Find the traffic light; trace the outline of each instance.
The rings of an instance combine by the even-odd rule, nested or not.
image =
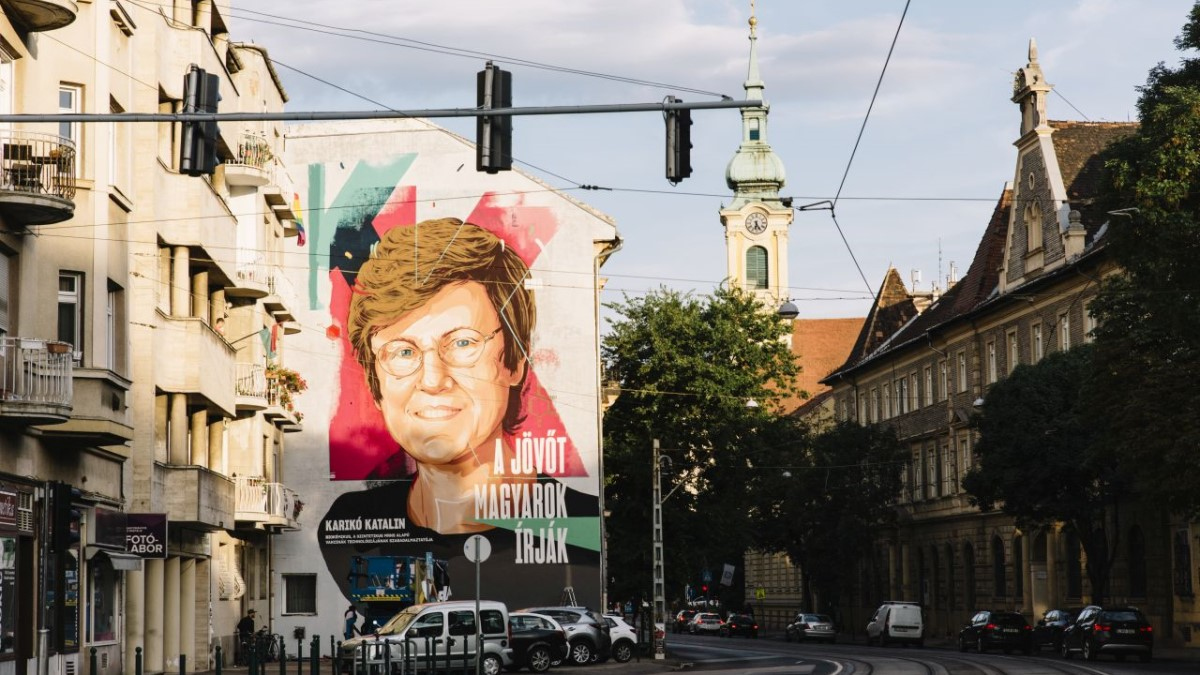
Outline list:
[[[51,541],[53,552],[57,554],[64,553],[70,549],[78,546],[80,542],[82,512],[73,503],[81,497],[81,491],[73,486],[65,483],[57,482],[52,484],[52,536]]]
[[[706,595],[707,595],[709,588],[707,584],[703,584],[701,587],[702,592]]]
[[[491,174],[512,169],[512,115],[507,115],[476,117],[477,125],[476,145],[477,171],[484,171]],[[512,107],[511,84],[511,73],[496,67],[489,60],[484,69],[477,74],[477,107],[482,110]]]
[[[183,123],[181,139],[179,168],[181,173],[191,176],[210,175],[214,173],[218,161],[216,143],[219,133],[217,121],[189,121]],[[220,77],[192,64],[184,80],[184,113],[216,113],[218,109]]]
[[[691,159],[691,111],[687,109],[671,109],[665,111],[664,117],[666,124],[666,178],[671,184],[676,184],[692,174]],[[667,103],[676,103],[681,101],[672,96],[667,96]]]

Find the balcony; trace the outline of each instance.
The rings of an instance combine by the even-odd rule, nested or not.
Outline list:
[[[58,424],[70,420],[73,404],[73,356],[70,343],[4,336],[0,341],[0,420],[30,424]]]
[[[266,377],[266,367],[262,364],[237,363],[236,380],[236,406],[238,410],[258,411],[266,409],[268,405],[268,381]]]
[[[287,530],[300,529],[297,520],[304,505],[293,490],[280,483],[267,482],[264,477],[235,477],[236,491],[236,520],[240,523],[251,523],[258,529],[276,527]]]
[[[238,139],[236,147],[232,148],[234,157],[223,164],[225,181],[228,185],[259,187],[267,184],[270,180],[274,156],[266,139],[254,134],[242,133]]]
[[[42,437],[58,438],[83,445],[96,446],[121,446],[133,439],[133,427],[128,415],[126,400],[132,382],[106,369],[75,368],[73,374],[73,406],[69,419],[64,423],[37,428]]]
[[[267,266],[260,263],[244,263],[237,266],[235,276],[231,281],[231,285],[225,288],[226,296],[256,299],[266,297],[270,291],[270,277]]]
[[[74,144],[69,140],[50,134],[5,130],[0,132],[0,144],[2,151],[0,158],[0,213],[4,219],[19,225],[40,225],[56,223],[70,219],[74,215],[76,186],[75,166],[76,154]]]
[[[275,382],[269,382],[267,393],[267,406],[264,413],[265,417],[286,433],[298,432],[303,430],[301,423],[303,415],[294,408],[294,394],[285,390],[283,386]]]
[[[1,4],[10,11],[9,16],[32,32],[48,31],[63,27],[73,23],[78,14],[78,5],[71,0],[2,0]]]
[[[155,462],[154,485],[162,496],[169,522],[174,526],[186,526],[211,531],[234,526],[235,514],[235,496],[234,481],[205,467],[189,465],[183,466]]]
[[[166,315],[159,311],[160,329],[155,331],[154,368],[156,386],[165,392],[184,393],[201,396],[228,417],[235,417],[236,403],[235,385],[236,371],[236,349],[201,319],[193,317],[177,317]]]
[[[281,268],[275,267],[272,271],[269,280],[267,298],[263,301],[264,309],[273,314],[277,322],[290,322],[295,321],[294,313],[298,302],[294,287]]]

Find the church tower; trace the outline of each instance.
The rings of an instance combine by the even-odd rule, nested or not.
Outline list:
[[[750,50],[748,74],[744,86],[746,100],[759,101],[759,106],[741,109],[742,138],[738,149],[727,167],[726,180],[734,195],[732,202],[720,210],[720,218],[725,231],[727,251],[727,276],[731,283],[753,293],[772,311],[789,295],[787,262],[788,234],[794,212],[780,198],[780,190],[785,183],[785,170],[782,162],[768,144],[767,121],[769,106],[763,99],[764,84],[760,77],[756,49],[756,20],[752,4],[749,31]]]

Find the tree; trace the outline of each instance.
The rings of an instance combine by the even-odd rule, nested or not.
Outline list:
[[[1086,568],[1095,603],[1102,603],[1106,595],[1111,564],[1118,546],[1120,507],[1131,490],[1127,472],[1119,456],[1097,441],[1107,432],[1103,415],[1088,405],[1085,393],[1090,385],[1092,348],[1086,345],[1049,355],[1036,364],[1019,366],[1005,379],[992,386],[975,421],[980,436],[976,448],[980,462],[964,476],[963,486],[973,503],[985,511],[997,508],[1015,519],[1018,526],[1029,530],[1062,521],[1077,534],[1087,557]]]
[[[755,536],[750,527],[750,511],[756,501],[751,491],[756,453],[764,443],[759,433],[777,413],[783,398],[793,390],[797,367],[784,339],[790,327],[750,296],[736,289],[720,288],[712,296],[698,297],[665,289],[607,305],[616,315],[602,346],[606,382],[615,383],[621,392],[604,416],[604,456],[610,586],[613,596],[649,598],[651,565],[652,440],[657,438],[671,463],[663,472],[663,495],[682,484],[663,504],[664,547],[669,601],[680,599],[685,582],[699,587],[703,570],[709,569],[717,579],[724,563],[740,566],[743,553]],[[723,587],[709,584],[715,592]]]
[[[780,422],[792,431],[776,435],[792,439],[771,449],[779,470],[765,473],[755,497],[764,505],[759,511],[757,548],[771,552],[783,552],[800,567],[806,600],[810,611],[825,611],[839,606],[843,594],[856,586],[857,563],[867,558],[880,528],[893,523],[896,515],[894,503],[901,490],[901,477],[907,453],[891,428],[881,425],[864,426],[847,421],[819,433],[792,419]]]
[[[1167,508],[1190,516],[1200,516],[1200,456],[1195,451],[1200,442],[1200,390],[1195,385],[1200,373],[1200,237],[1200,57],[1189,56],[1173,69],[1161,63],[1151,70],[1146,84],[1139,89],[1139,133],[1113,146],[1106,160],[1105,210],[1123,210],[1112,218],[1104,242],[1122,271],[1106,279],[1090,308],[1097,318],[1095,386],[1089,393],[1091,403],[1111,413],[1111,432],[1098,440],[1127,457],[1129,466]],[[1197,2],[1175,45],[1182,51],[1200,51],[1200,6]]]

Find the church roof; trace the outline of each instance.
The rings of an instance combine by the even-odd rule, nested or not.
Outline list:
[[[1091,203],[1091,198],[1098,194],[1103,169],[1101,151],[1110,144],[1134,134],[1138,128],[1138,122],[1103,122],[1057,121],[1052,120],[1048,123],[1055,130],[1052,139],[1064,185],[1073,209],[1080,211],[1083,224],[1089,233],[1093,233],[1107,218],[1100,208]]]
[[[864,321],[863,317],[846,318],[796,319],[792,327],[791,352],[802,369],[797,378],[797,386],[810,396],[806,399],[794,395],[784,401],[784,410],[788,412],[804,407],[822,396],[831,388],[820,383],[823,378],[843,363],[849,355]]]

